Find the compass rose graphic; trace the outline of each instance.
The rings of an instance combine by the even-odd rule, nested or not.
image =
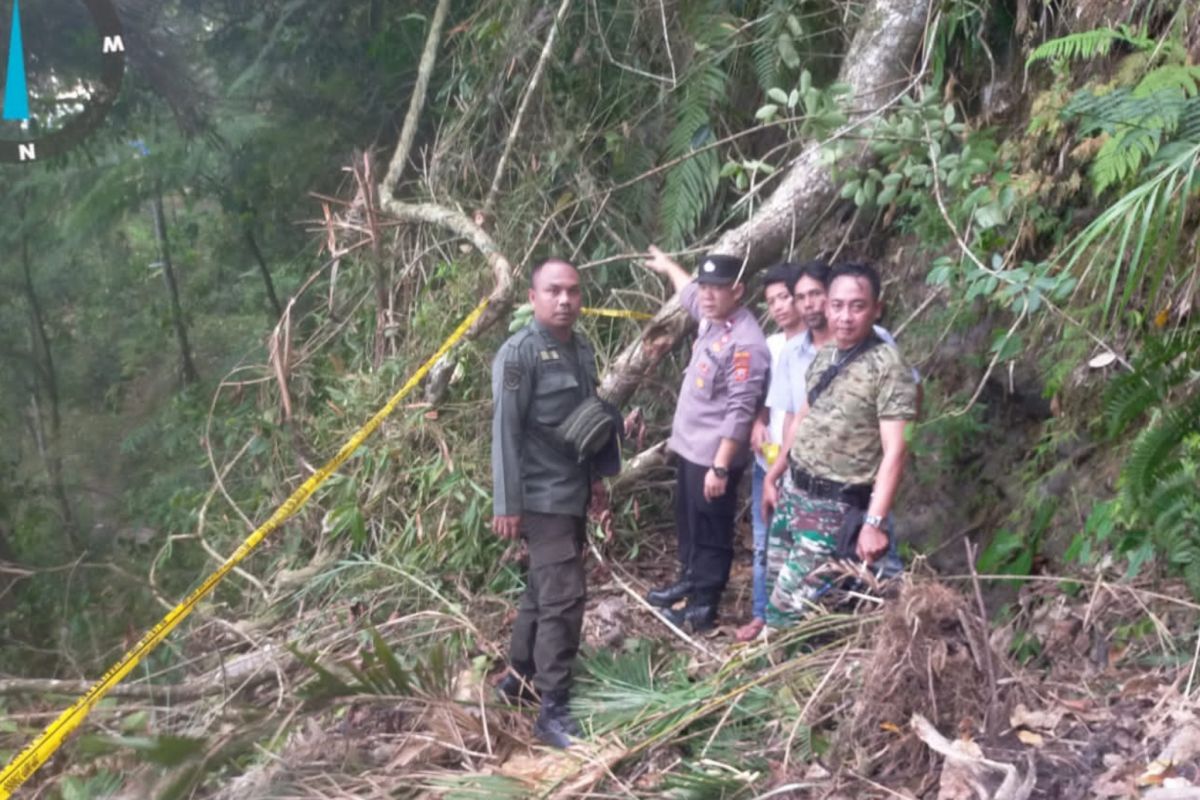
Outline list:
[[[121,24],[111,0],[12,0],[7,32],[0,16],[0,49],[0,68],[4,69],[3,107],[0,111],[0,162],[31,163],[60,155],[90,136],[102,123],[119,92],[125,68],[126,47]],[[9,3],[0,0],[0,15]],[[64,12],[69,13],[69,21],[64,25]],[[52,6],[55,18],[50,20]]]

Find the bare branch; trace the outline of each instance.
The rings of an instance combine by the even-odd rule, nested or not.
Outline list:
[[[444,228],[468,240],[487,260],[493,272],[494,286],[489,298],[489,305],[466,335],[466,339],[475,339],[511,308],[515,267],[501,251],[489,234],[480,226],[461,212],[431,203],[404,203],[387,196],[380,198],[382,209],[397,220],[402,222],[431,224]]]
[[[402,174],[414,140],[418,121],[434,65],[438,43],[450,4],[449,0],[439,0],[428,33],[418,69],[418,74],[401,132],[399,141],[380,189],[380,196],[386,199],[391,198]]]
[[[533,72],[527,84],[500,158],[497,164],[492,183],[484,202],[482,212],[485,218],[490,217],[504,171],[518,135],[531,98],[536,90],[554,44],[561,23],[570,5],[571,0],[563,0],[559,8]]]
[[[226,693],[230,688],[218,682],[195,681],[178,684],[154,684],[140,683],[115,685],[107,692],[106,697],[118,699],[152,699],[185,702]],[[0,696],[17,695],[57,695],[75,697],[87,692],[93,687],[94,681],[83,680],[33,679],[27,678],[0,679]],[[262,683],[275,677],[273,672],[263,672],[248,683]]]

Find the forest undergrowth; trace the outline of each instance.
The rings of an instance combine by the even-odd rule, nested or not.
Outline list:
[[[0,466],[0,558],[5,565],[0,745],[12,755],[244,539],[367,420],[486,295],[486,316],[350,460],[107,698],[25,791],[44,798],[629,797],[700,798],[1172,798],[1200,786],[1200,601],[1200,414],[1195,199],[1200,158],[1200,25],[1192,2],[941,3],[916,16],[903,3],[676,2],[437,4],[394,20],[376,4],[297,2],[205,11],[169,2],[160,13],[195,34],[196,81],[164,82],[212,96],[211,128],[197,136],[206,105],[190,95],[162,97],[154,63],[114,113],[118,134],[87,162],[13,182],[33,214],[0,237],[19,258],[0,275],[23,290],[1,304],[0,355],[22,379],[3,383],[3,436],[20,443]],[[749,613],[749,535],[743,518],[727,613],[715,634],[691,638],[669,628],[639,598],[671,571],[671,471],[662,454],[689,332],[658,281],[634,264],[653,241],[686,258],[733,241],[748,252],[750,273],[778,257],[867,257],[884,267],[887,322],[925,378],[926,403],[896,521],[910,568],[905,577],[749,646],[732,644],[731,630]],[[573,708],[589,735],[565,754],[532,743],[529,711],[500,706],[493,695],[521,582],[521,552],[490,535],[490,359],[505,335],[529,317],[519,303],[529,265],[554,253],[580,266],[586,306],[654,315],[650,320],[585,315],[608,395],[642,411],[643,426],[625,443],[626,473],[612,481],[615,526],[592,530],[585,646]],[[157,279],[171,261],[147,211],[165,208],[194,316],[155,307],[142,261]],[[889,51],[872,27],[886,15],[913,27],[912,51],[882,88],[845,56]],[[159,128],[141,156],[128,152],[139,109],[154,109]],[[189,325],[197,352],[167,371],[164,342]],[[770,233],[782,247],[755,250],[782,197],[803,212]],[[34,269],[58,261],[96,268],[91,293],[75,289],[70,273]],[[107,258],[79,245],[89,235],[111,244]]]

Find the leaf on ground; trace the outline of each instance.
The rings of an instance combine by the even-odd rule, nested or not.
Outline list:
[[[1162,778],[1169,777],[1168,769],[1173,765],[1191,762],[1200,754],[1200,725],[1193,723],[1185,725],[1176,731],[1166,746],[1138,780],[1139,784],[1144,785],[1161,783]]]
[[[1053,732],[1063,717],[1064,711],[1060,708],[1032,711],[1023,704],[1018,704],[1010,716],[1010,725],[1015,728],[1023,728],[1040,731]]]
[[[1016,735],[1019,741],[1025,744],[1033,747],[1040,748],[1044,746],[1045,742],[1044,738],[1039,734],[1035,732],[1026,730],[1019,730]]]
[[[974,772],[968,764],[947,758],[943,765],[938,789],[937,800],[976,800],[979,783]],[[982,757],[982,751],[976,743],[968,740],[956,739],[951,744],[951,749],[971,759],[978,759]]]
[[[1091,796],[1099,799],[1137,797],[1137,791],[1135,787],[1130,763],[1119,761],[1110,766],[1108,770],[1096,778],[1091,785]]]
[[[625,748],[610,744],[604,747],[580,743],[567,750],[540,749],[517,754],[511,757],[495,770],[496,774],[516,779],[532,787],[539,787],[545,791],[586,770],[592,769],[597,763],[607,763],[626,752]]]
[[[1142,800],[1200,800],[1200,789],[1186,779],[1177,777],[1165,779],[1161,787],[1148,790],[1142,796]]]

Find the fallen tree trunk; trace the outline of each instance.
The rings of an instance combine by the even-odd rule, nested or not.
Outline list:
[[[233,657],[195,679],[175,684],[126,683],[113,686],[105,693],[106,697],[121,699],[169,700],[175,702],[188,702],[207,697],[226,695],[243,692],[280,678],[283,673],[298,664],[296,658],[279,645],[269,644],[263,647]],[[78,696],[87,693],[96,684],[91,680],[12,678],[0,678],[0,696],[36,694]]]
[[[847,128],[853,130],[882,113],[916,84],[908,69],[921,41],[929,11],[929,0],[875,0],[864,14],[840,70],[839,81],[850,85],[854,105]],[[778,186],[747,222],[723,234],[713,251],[745,256],[749,274],[767,260],[776,257],[786,243],[810,235],[821,218],[823,210],[838,198],[830,167],[821,162],[821,144],[810,143],[787,170]],[[404,203],[392,195],[393,186],[385,182],[379,201],[383,211],[397,220],[441,226],[470,241],[487,259],[495,279],[489,306],[465,337],[469,340],[477,337],[508,312],[513,301],[516,266],[502,252],[482,226],[459,211],[437,205]],[[617,405],[626,402],[645,375],[694,327],[673,297],[663,306],[638,339],[620,354],[602,380],[600,394]],[[434,403],[445,390],[454,361],[453,351],[435,367],[425,394]],[[856,164],[840,164],[844,168],[868,164],[873,158],[865,146],[855,158]]]
[[[919,47],[926,26],[930,0],[875,0],[864,14],[840,70],[839,81],[850,85],[854,105],[847,128],[857,128],[882,113],[917,82],[910,74],[910,65]],[[830,167],[821,162],[821,143],[809,144],[788,169],[778,186],[748,221],[722,235],[712,251],[745,257],[748,275],[765,262],[777,258],[788,243],[812,234],[825,209],[837,200],[837,190]],[[618,405],[627,401],[640,382],[694,325],[673,297],[649,324],[640,339],[624,349],[602,380],[601,395]],[[842,169],[866,166],[874,159],[868,148],[863,147],[852,163],[840,163]]]
[[[210,681],[199,681],[176,684],[120,684],[112,687],[104,696],[115,699],[156,700],[179,702],[189,702],[202,698],[227,694],[238,689],[244,689],[259,685],[275,678],[275,672],[265,672],[251,678],[244,684],[229,686]],[[95,685],[93,680],[37,679],[26,678],[0,679],[0,696],[19,695],[54,695],[77,697],[86,693]]]

